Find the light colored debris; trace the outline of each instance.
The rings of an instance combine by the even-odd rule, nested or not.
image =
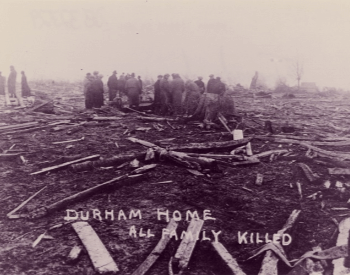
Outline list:
[[[198,176],[204,176],[204,174],[196,170],[191,169],[187,169],[187,171],[188,171],[192,174]]]
[[[85,137],[81,137],[83,138],[77,139],[64,141],[56,142],[51,143],[53,144],[60,144],[72,142],[82,141],[86,138]]]

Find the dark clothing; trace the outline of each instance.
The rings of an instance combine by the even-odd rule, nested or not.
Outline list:
[[[22,75],[21,83],[22,93],[22,97],[29,96],[31,96],[31,90],[27,82],[27,79],[25,75]]]
[[[114,74],[110,76],[107,83],[109,95],[109,101],[114,101],[112,100],[116,97],[118,88],[118,80],[116,75]]]
[[[4,76],[0,76],[0,95],[5,95],[5,86],[6,80]]]
[[[160,110],[161,102],[161,96],[160,85],[160,81],[159,79],[155,82],[154,87],[154,98],[153,107],[153,111],[155,114],[159,114]]]
[[[199,88],[200,92],[203,93],[205,92],[205,85],[203,81],[202,80],[198,80],[194,82]]]
[[[141,79],[137,79],[139,80],[140,89],[140,93],[142,93],[143,85],[143,81]]]
[[[170,103],[170,84],[168,80],[163,78],[160,82],[160,85],[161,111],[160,111],[162,115],[164,115],[168,112],[169,112],[171,108]]]
[[[209,79],[207,86],[207,92],[210,93],[214,93],[214,89],[216,88],[214,88],[216,84],[216,79]]]
[[[90,108],[94,107],[95,108],[102,108],[100,107],[104,105],[104,100],[103,95],[104,91],[103,87],[103,83],[101,79],[95,79],[95,81],[94,79],[89,87],[88,86],[87,97],[88,101],[87,104]]]
[[[17,72],[14,70],[13,69],[10,73],[9,77],[8,78],[8,88],[9,96],[12,97],[16,97],[16,80]]]
[[[119,78],[118,83],[118,89],[120,93],[120,97],[121,96],[124,94],[126,94],[125,86],[126,82],[127,81],[123,78]]]
[[[199,87],[193,82],[191,81],[186,83],[186,95],[184,103],[184,108],[187,115],[193,115],[196,110],[199,103],[200,97],[201,96],[200,94]]]
[[[220,80],[216,80],[216,83],[213,89],[214,90],[213,93],[220,95],[221,95],[225,92],[226,88],[224,82],[223,84]]]
[[[138,109],[139,105],[140,86],[140,84],[138,80],[136,78],[132,77],[131,78],[127,80],[125,85],[125,89],[127,93],[129,104],[129,106]]]
[[[170,91],[172,100],[172,104],[173,110],[175,115],[181,114],[182,112],[181,108],[182,104],[182,93],[184,92],[185,88],[184,82],[180,77],[176,77],[170,84]]]

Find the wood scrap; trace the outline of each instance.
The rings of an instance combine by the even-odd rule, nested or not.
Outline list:
[[[149,147],[158,147],[158,146],[154,144],[147,141],[146,141],[139,139],[131,137],[128,137],[130,138],[126,138],[130,141],[135,142],[133,143],[138,143],[144,146]]]
[[[68,256],[67,261],[69,263],[75,263],[78,259],[82,251],[82,247],[78,245],[75,245],[71,250]]]
[[[328,168],[328,173],[331,175],[350,175],[350,169],[342,168]]]
[[[60,144],[73,142],[82,141],[85,139],[84,135],[83,137],[79,139],[69,140],[64,141],[54,142],[51,144]]]
[[[253,155],[256,158],[260,158],[267,157],[273,154],[279,154],[277,155],[282,154],[290,152],[289,151],[285,149],[281,149],[283,150],[274,150],[263,152]]]
[[[168,118],[160,117],[136,117],[139,119],[143,121],[155,122],[159,122],[164,121],[164,122],[169,121],[175,121],[177,120]]]
[[[39,124],[38,122],[29,122],[27,123],[16,124],[12,125],[0,126],[0,131],[3,132],[1,131],[15,130],[20,129],[27,128],[35,126]]]
[[[242,161],[247,159],[248,158],[243,156],[237,155],[226,155],[212,154],[208,154],[190,153],[185,153],[188,155],[194,157],[202,157],[215,158],[232,159],[238,160],[242,160]]]
[[[88,253],[92,263],[96,271],[101,274],[109,272],[114,274],[119,271],[118,267],[102,242],[92,227],[86,222],[82,221],[71,224],[73,228],[79,237]]]
[[[265,253],[265,255],[262,264],[262,266],[259,272],[259,275],[277,275],[277,264],[279,260],[275,254],[270,250]],[[288,230],[292,228],[292,227],[296,221],[301,211],[299,210],[293,210],[287,221],[283,227],[276,233],[281,235],[284,233]]]
[[[239,266],[237,262],[231,255],[223,245],[222,243],[213,241],[211,243],[215,250],[224,261],[234,275],[245,275],[245,274],[241,268]]]
[[[161,239],[156,246],[148,256],[144,262],[134,271],[132,275],[144,275],[150,268],[155,262],[159,257],[162,252],[163,252],[170,240],[170,234],[166,234],[165,236],[161,238]],[[176,221],[173,219],[171,219],[166,228],[169,231],[167,232],[171,232],[175,231],[178,225]]]
[[[114,116],[115,117],[93,117],[93,121],[111,121],[124,119],[122,117],[118,117]]]
[[[309,166],[303,163],[298,163],[297,165],[299,166],[304,173],[306,177],[309,181],[309,182],[313,183],[321,179],[320,178],[317,174],[314,174]]]
[[[347,219],[342,220],[339,225],[339,233],[336,244],[338,246],[348,245],[348,239],[350,238],[349,234],[350,226],[350,218],[345,218]],[[350,274],[350,268],[344,266],[344,263],[345,257],[341,257],[343,258],[336,259],[332,261],[334,268],[333,274],[335,275],[346,274]]]
[[[217,160],[217,163],[225,166],[232,167],[237,167],[241,166],[252,165],[258,164],[261,162],[257,159],[253,158],[250,158],[244,161],[234,162],[226,162],[219,160]]]
[[[127,183],[130,184],[138,182],[142,179],[146,177],[145,174],[130,175],[126,174],[127,175],[120,176],[103,183],[87,189],[65,198],[48,206],[42,207],[31,212],[30,215],[31,218],[39,218],[51,213],[68,205],[73,202],[78,201],[102,191],[106,188],[115,187],[115,183],[119,183],[117,187],[120,187]]]
[[[61,169],[69,167],[70,165],[86,161],[91,160],[95,160],[100,158],[100,155],[93,155],[88,157],[82,158],[64,163],[54,166],[45,168],[41,170],[30,174],[30,175],[34,175],[43,174],[43,173],[56,171]]]
[[[51,101],[47,101],[34,107],[30,109],[29,108],[27,112],[34,112],[38,110],[40,108],[48,104],[53,102],[53,100],[49,100]]]
[[[4,161],[13,160],[17,159],[20,155],[21,154],[15,153],[7,153],[5,154],[0,154],[0,161]]]

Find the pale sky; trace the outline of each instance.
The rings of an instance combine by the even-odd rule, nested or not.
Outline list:
[[[256,70],[272,88],[279,77],[286,78],[289,86],[297,83],[293,75],[293,64],[297,59],[304,64],[304,74],[301,81],[314,82],[320,87],[327,86],[350,89],[350,0],[229,0],[126,0],[104,1],[66,0],[55,1],[11,0],[0,0],[0,71],[7,77],[9,73],[9,66],[14,65],[17,71],[25,70],[28,79],[81,80],[86,73],[96,70],[105,75],[104,82],[114,69],[119,73],[135,72],[139,76],[156,78],[157,74],[176,73],[194,78],[200,75],[207,81],[208,75],[212,73],[229,83],[248,86]]]

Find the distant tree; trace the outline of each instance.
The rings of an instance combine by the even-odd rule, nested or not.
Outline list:
[[[296,80],[297,80],[298,86],[298,90],[300,90],[300,81],[302,77],[304,72],[303,67],[303,63],[300,58],[296,58],[293,63],[292,67],[293,71],[293,75]]]

